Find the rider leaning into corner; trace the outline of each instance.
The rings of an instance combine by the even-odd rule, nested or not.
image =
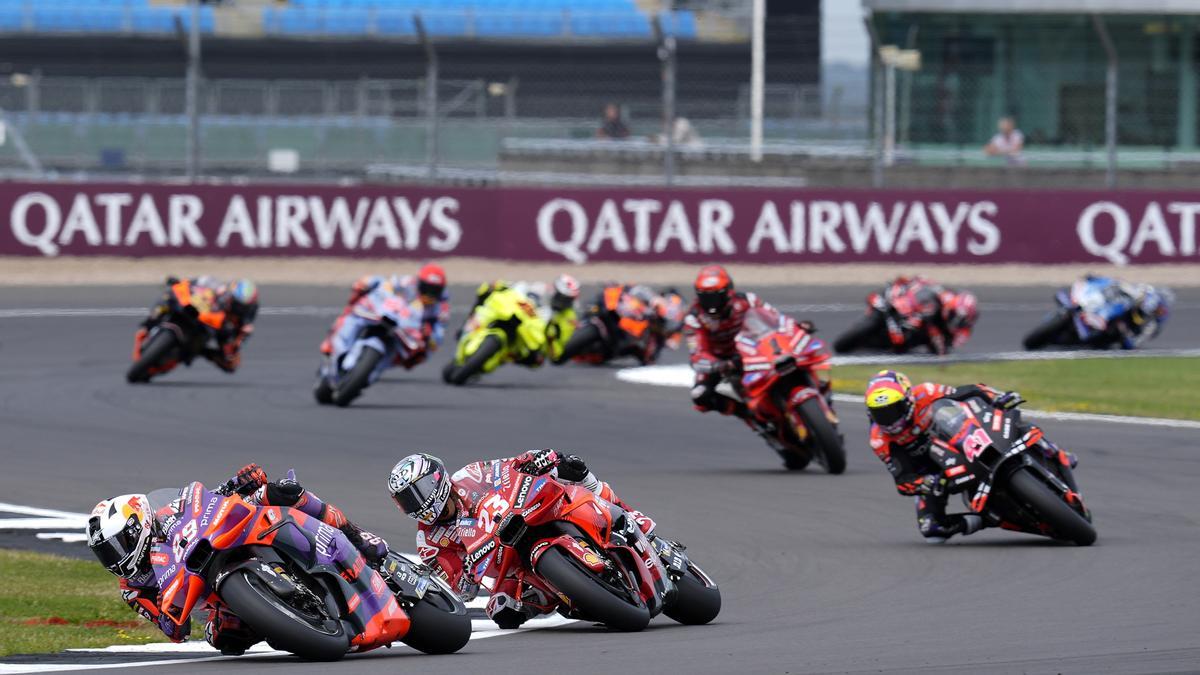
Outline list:
[[[459,518],[471,518],[480,500],[490,493],[493,480],[513,471],[537,475],[548,474],[560,482],[582,486],[603,499],[625,510],[649,538],[653,538],[654,522],[622,501],[607,484],[597,479],[582,459],[574,455],[560,455],[552,449],[525,452],[517,457],[476,462],[466,466],[451,475],[440,459],[424,453],[409,455],[396,464],[389,477],[389,491],[400,510],[418,522],[417,552],[421,559],[444,578],[466,600],[473,598],[480,591],[463,564],[467,552],[458,529]],[[541,591],[527,586],[519,598],[517,578],[511,576],[497,582],[486,608],[487,615],[503,629],[517,628],[529,619],[551,612],[557,603],[557,599],[545,597]]]
[[[155,514],[146,494],[130,494],[103,500],[93,509],[86,528],[89,548],[108,570],[119,577],[122,598],[133,610],[158,627],[173,642],[183,642],[190,634],[190,621],[179,625],[170,619],[159,604],[160,592],[150,560],[150,550],[154,544],[163,542],[163,519],[171,517],[171,511],[179,509],[179,500]],[[302,487],[290,470],[287,477],[271,482],[258,464],[249,464],[213,492],[225,496],[238,494],[252,504],[295,508],[342,531],[372,566],[376,565],[386,557],[389,548],[384,540],[349,521],[341,510]],[[210,611],[205,630],[205,639],[225,655],[240,655],[261,639],[235,615],[223,608]]]
[[[203,276],[185,281],[190,285],[191,304],[200,312],[201,319],[208,325],[210,319],[221,327],[212,330],[218,347],[206,347],[202,355],[223,371],[233,373],[241,363],[241,347],[253,332],[253,325],[259,306],[259,296],[256,284],[252,281],[244,279],[221,283],[211,276]],[[152,307],[150,315],[144,320],[135,335],[133,357],[135,361],[140,358],[142,346],[151,328],[168,309],[173,287],[182,281],[175,277],[167,277],[163,299]],[[162,367],[168,371],[175,363]]]
[[[394,276],[367,275],[356,280],[351,289],[351,293],[341,314],[334,322],[329,333],[320,346],[321,353],[328,356],[335,353],[338,341],[349,343],[357,333],[358,329],[352,318],[355,305],[365,296],[382,287],[402,297],[411,305],[419,306],[421,314],[421,330],[425,343],[425,349],[404,358],[398,353],[396,364],[410,369],[424,361],[429,352],[436,351],[444,337],[446,324],[450,316],[449,294],[446,275],[442,267],[435,263],[426,263],[414,274]]]
[[[513,283],[501,280],[481,284],[477,289],[475,302],[468,314],[469,318],[476,308],[483,304],[495,294],[513,294],[531,303],[537,310],[538,318],[545,323],[545,346],[543,350],[533,352],[515,362],[528,367],[540,367],[548,357],[553,361],[560,355],[573,332],[578,319],[576,309],[581,290],[579,282],[569,274],[558,275],[550,288],[543,282],[530,282],[520,281]],[[461,338],[462,331],[461,327],[456,337]]]
[[[913,277],[903,276],[894,279],[884,291],[884,295],[893,287],[902,295],[911,294],[919,303],[916,309],[922,317],[926,341],[933,352],[940,355],[948,353],[951,349],[960,347],[968,341],[978,317],[978,306],[976,298],[971,292],[951,289],[917,274]]]
[[[691,362],[695,375],[691,394],[694,407],[702,412],[714,410],[726,415],[734,415],[745,420],[753,419],[755,413],[742,401],[725,395],[717,391],[718,384],[727,380],[737,389],[742,377],[742,364],[736,341],[746,314],[751,309],[763,311],[777,318],[780,312],[753,293],[735,292],[732,278],[722,266],[710,265],[701,269],[695,283],[696,300],[685,320],[685,329],[691,345]],[[811,321],[798,321],[797,326],[809,333],[815,333],[815,327]],[[829,382],[821,382],[823,395],[831,396]]]
[[[884,369],[869,380],[864,399],[870,421],[870,444],[873,451],[885,464],[901,495],[914,497],[918,528],[927,543],[942,543],[956,534],[969,535],[985,527],[982,517],[975,514],[946,514],[948,498],[947,483],[939,467],[929,455],[931,440],[929,432],[932,419],[931,403],[942,398],[959,401],[978,396],[1007,411],[1024,402],[1017,392],[1002,392],[982,384],[953,387],[928,381],[913,387],[905,374]],[[1059,466],[1059,472],[1072,491],[1079,492],[1071,470],[1077,465],[1077,457],[1044,438],[1036,446],[1050,460]]]
[[[1097,334],[1095,340],[1097,346],[1106,347],[1110,340],[1117,342],[1123,350],[1134,349],[1157,336],[1167,322],[1175,296],[1169,289],[1156,287],[1148,284],[1135,284],[1108,277],[1089,275],[1083,280],[1102,288],[1101,292],[1115,304],[1126,308],[1124,312],[1108,320],[1105,331]]]

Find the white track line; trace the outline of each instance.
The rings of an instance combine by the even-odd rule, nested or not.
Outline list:
[[[1128,424],[1186,429],[1200,429],[1200,421],[1098,414],[1046,411],[1031,409],[1022,409],[1025,413],[1037,417],[1057,420]],[[639,384],[683,388],[690,388],[693,384],[693,373],[688,365],[672,365],[670,366],[652,366],[623,369],[617,372],[616,377],[623,381]],[[861,403],[861,396],[845,394],[835,394],[834,399],[839,402],[857,404]]]

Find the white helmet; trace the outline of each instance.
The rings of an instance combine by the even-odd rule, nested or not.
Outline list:
[[[580,295],[580,284],[572,275],[562,274],[554,282],[554,294],[551,301],[551,306],[554,311],[562,311],[573,306]]]
[[[148,553],[149,542],[153,531],[153,516],[147,496],[143,494],[129,494],[102,501],[93,509],[86,528],[88,545],[104,567],[114,574],[124,577],[131,577],[139,571]]]

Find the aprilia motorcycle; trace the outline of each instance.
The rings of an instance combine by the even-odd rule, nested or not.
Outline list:
[[[455,652],[469,639],[470,621],[460,599],[445,583],[421,567],[393,557],[384,562],[385,577],[371,567],[341,531],[296,509],[252,505],[236,494],[226,496],[209,491],[196,481],[183,489],[159,490],[148,495],[162,525],[165,541],[152,545],[149,558],[161,593],[161,605],[170,620],[182,625],[195,609],[225,606],[273,647],[310,660],[337,660],[347,653],[367,651],[400,640],[429,653]]]
[[[420,357],[427,346],[421,332],[420,316],[405,299],[382,285],[356,301],[351,314],[344,319],[332,343],[340,348],[324,360],[318,372],[318,380],[314,388],[314,396],[319,403],[345,407],[361,394],[364,389],[377,381],[385,370],[395,364]]]
[[[737,342],[742,364],[742,377],[736,392],[747,404],[754,415],[748,422],[783,459],[787,468],[795,470],[803,469],[814,459],[832,474],[842,474],[847,466],[843,438],[838,430],[838,418],[828,397],[829,385],[830,356],[823,343],[798,325],[789,317],[754,309],[747,312]],[[692,365],[697,371],[704,372],[704,361]]]
[[[1091,523],[1091,515],[1075,485],[1067,454],[1059,450],[1049,458],[1039,445],[1043,438],[1043,432],[1036,426],[1023,424],[1019,409],[1005,410],[995,407],[982,398],[974,397],[962,402],[941,398],[931,405],[931,456],[941,467],[950,493],[960,493],[967,507],[995,526],[1071,542],[1081,546],[1092,545],[1097,535]]]
[[[656,536],[652,542],[625,511],[579,486],[561,483],[551,477],[526,474],[504,465],[491,493],[481,499],[472,516],[458,522],[466,549],[465,568],[475,581],[492,591],[497,581],[515,575],[520,585],[517,598],[529,585],[562,602],[557,609],[564,616],[602,623],[617,630],[638,631],[645,628],[653,616],[662,613],[683,624],[703,624],[712,621],[720,611],[721,597],[716,583],[685,554],[683,546]]]

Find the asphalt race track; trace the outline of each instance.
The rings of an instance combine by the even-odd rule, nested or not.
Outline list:
[[[1080,454],[1078,476],[1101,536],[1095,547],[1080,549],[1011,533],[987,532],[938,547],[921,543],[909,499],[901,498],[866,444],[864,413],[841,405],[850,458],[845,476],[784,472],[771,451],[737,421],[692,412],[685,390],[619,383],[612,368],[564,367],[532,372],[511,366],[467,389],[447,388],[439,379],[445,351],[412,372],[393,371],[347,410],[316,406],[310,393],[318,343],[344,293],[338,289],[264,288],[264,306],[316,306],[331,312],[263,313],[240,372],[230,377],[201,362],[145,387],[123,381],[136,317],[128,316],[0,316],[0,426],[3,432],[0,502],[85,512],[101,497],[200,480],[215,484],[248,461],[259,461],[274,475],[294,466],[302,482],[402,550],[411,550],[414,529],[385,496],[386,472],[400,456],[423,449],[456,464],[548,446],[577,452],[618,492],[657,520],[661,533],[681,541],[722,586],[724,609],[714,625],[684,628],[661,616],[642,634],[617,634],[582,623],[471,643],[458,655],[431,658],[404,649],[349,658],[333,666],[272,657],[141,668],[141,672],[432,673],[501,672],[725,673],[902,672],[1172,673],[1200,671],[1200,527],[1195,501],[1200,461],[1194,430],[1059,422],[1044,425],[1050,437]],[[971,352],[1009,351],[1050,306],[1050,289],[982,289],[983,314]],[[0,289],[0,308],[127,308],[147,305],[157,288]],[[865,288],[768,290],[762,295],[780,307],[833,304],[792,314],[813,318],[829,339],[857,317]],[[1155,348],[1200,348],[1200,291],[1183,291],[1174,318]]]

